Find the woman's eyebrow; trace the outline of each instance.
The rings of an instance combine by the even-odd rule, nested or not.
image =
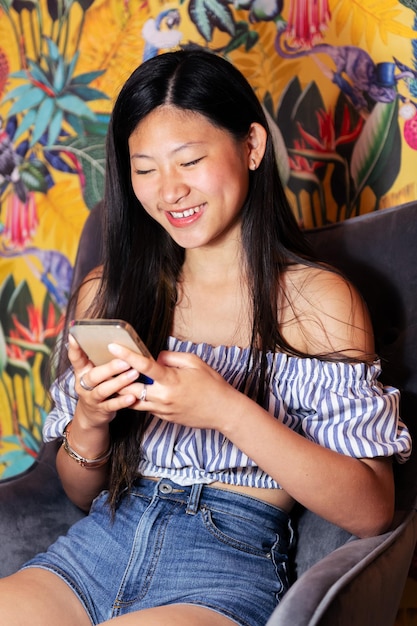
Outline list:
[[[190,141],[177,147],[172,150],[172,154],[176,154],[181,151],[190,147],[201,145],[201,146],[205,144],[207,142],[201,141]],[[131,155],[131,159],[135,158],[139,158],[152,159],[153,157],[144,153],[138,153],[136,152]]]

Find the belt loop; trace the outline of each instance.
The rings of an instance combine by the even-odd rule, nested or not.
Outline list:
[[[187,506],[186,513],[190,515],[195,515],[198,511],[200,499],[202,491],[204,484],[200,483],[198,484],[193,484],[191,487],[190,494],[188,500]]]

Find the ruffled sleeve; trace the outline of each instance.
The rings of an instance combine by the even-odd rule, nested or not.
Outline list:
[[[317,359],[297,359],[297,368],[285,383],[279,382],[280,392],[285,397],[290,393],[293,399],[297,398],[296,406],[290,401],[287,405],[291,413],[291,404],[299,420],[298,430],[302,431],[307,438],[345,455],[361,458],[387,457],[394,456],[401,463],[405,462],[411,454],[411,436],[406,426],[399,416],[400,394],[398,389],[382,385],[378,380],[381,370],[379,360],[371,365],[321,361]]]
[[[50,393],[54,404],[53,408],[46,418],[43,428],[43,438],[45,442],[52,441],[61,437],[65,427],[72,419],[75,412],[78,397],[75,391],[75,377],[72,369],[70,367],[62,377],[54,381],[50,389]]]

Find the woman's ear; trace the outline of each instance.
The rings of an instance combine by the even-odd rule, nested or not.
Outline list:
[[[255,122],[251,124],[247,140],[248,150],[248,168],[255,171],[258,167],[265,153],[267,137],[267,130],[260,124]]]

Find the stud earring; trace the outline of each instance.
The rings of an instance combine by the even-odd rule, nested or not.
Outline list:
[[[250,169],[254,171],[255,170],[257,169],[257,165],[255,159],[253,158],[252,157],[250,165]]]

